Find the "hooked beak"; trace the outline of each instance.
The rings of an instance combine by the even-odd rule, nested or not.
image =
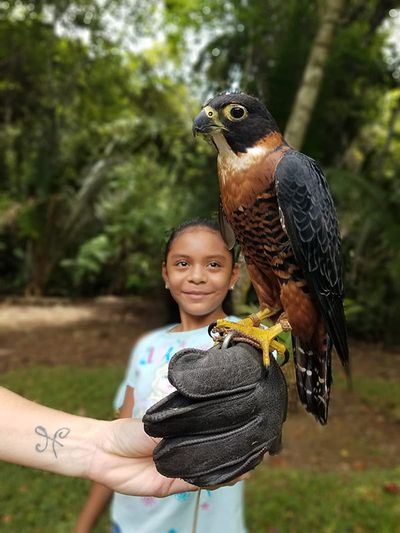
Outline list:
[[[212,117],[208,117],[204,109],[196,117],[193,122],[192,132],[194,137],[199,134],[204,135],[211,135],[214,131],[218,130],[227,129],[223,125],[219,120],[215,121]]]

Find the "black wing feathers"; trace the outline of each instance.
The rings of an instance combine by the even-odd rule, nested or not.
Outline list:
[[[283,216],[283,220],[295,257],[303,271],[311,293],[325,320],[327,329],[332,339],[343,365],[348,366],[348,351],[343,302],[343,288],[339,229],[335,209],[325,177],[315,161],[304,155],[293,150],[288,150],[279,162],[275,171],[278,203]]]

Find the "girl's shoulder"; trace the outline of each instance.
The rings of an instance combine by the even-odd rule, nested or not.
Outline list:
[[[146,333],[139,338],[135,344],[134,349],[142,349],[149,346],[155,345],[159,342],[166,342],[172,345],[176,343],[183,343],[186,345],[190,341],[203,343],[210,339],[207,326],[194,330],[179,332],[173,331],[177,324],[171,323]],[[225,318],[233,322],[240,320],[240,318],[232,315]]]
[[[136,341],[135,346],[141,346],[145,344],[152,344],[160,338],[167,334],[176,324],[169,324],[164,326],[163,326],[145,333]]]

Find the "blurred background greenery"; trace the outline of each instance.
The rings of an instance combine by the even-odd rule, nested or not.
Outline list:
[[[346,272],[347,308],[351,334],[392,343],[399,340],[398,316],[400,311],[400,115],[400,22],[400,2],[393,0],[291,0],[284,2],[272,0],[164,0],[109,0],[45,1],[12,0],[0,2],[0,294],[50,295],[147,294],[159,286],[160,247],[166,230],[189,215],[208,215],[216,210],[217,194],[215,155],[205,143],[192,140],[191,121],[206,97],[218,91],[239,88],[263,98],[283,130],[294,112],[295,98],[303,83],[303,74],[325,16],[333,9],[337,18],[332,41],[326,45],[326,62],[317,66],[324,75],[315,103],[309,103],[307,128],[300,148],[321,163],[329,179],[341,222]]]
[[[384,350],[399,343],[400,281],[400,0],[62,0],[0,0],[0,297],[26,296],[89,297],[104,295],[155,297],[159,296],[161,247],[167,230],[187,217],[209,215],[217,210],[218,188],[213,150],[205,143],[192,139],[191,123],[205,99],[218,91],[242,89],[263,99],[292,144],[319,161],[327,174],[341,222],[345,270],[346,308],[351,338],[381,342],[381,351],[352,344],[357,376],[354,393],[349,393],[340,379],[335,383],[334,414],[324,436],[311,418],[292,417],[287,424],[289,454],[302,449],[301,457],[270,469],[258,469],[248,486],[246,512],[251,533],[287,531],[398,531],[398,471],[391,468],[396,456],[393,439],[400,415],[394,349]],[[124,371],[123,359],[113,362],[108,348],[94,366],[56,366],[68,341],[76,351],[88,333],[78,319],[61,343],[54,339],[48,365],[19,368],[28,360],[28,343],[44,343],[45,329],[27,331],[20,325],[7,337],[21,357],[8,366],[3,356],[2,383],[25,396],[73,412],[109,419],[111,399]],[[1,464],[0,489],[0,531],[71,531],[88,485],[83,481],[71,480]],[[133,340],[131,326],[118,316],[96,325],[93,351],[108,335],[117,341],[117,323],[126,330],[126,348]],[[337,461],[330,463],[323,454],[330,444]],[[106,518],[97,531],[109,531]],[[303,132],[295,130],[300,115]],[[69,353],[61,361],[69,365]]]

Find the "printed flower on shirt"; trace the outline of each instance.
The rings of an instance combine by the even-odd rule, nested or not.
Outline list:
[[[175,499],[177,499],[179,501],[184,501],[188,500],[191,496],[191,494],[187,492],[182,492],[184,493],[179,493],[174,495]]]
[[[154,497],[142,497],[141,499],[143,504],[147,507],[151,507],[155,505],[156,503],[156,498]]]

